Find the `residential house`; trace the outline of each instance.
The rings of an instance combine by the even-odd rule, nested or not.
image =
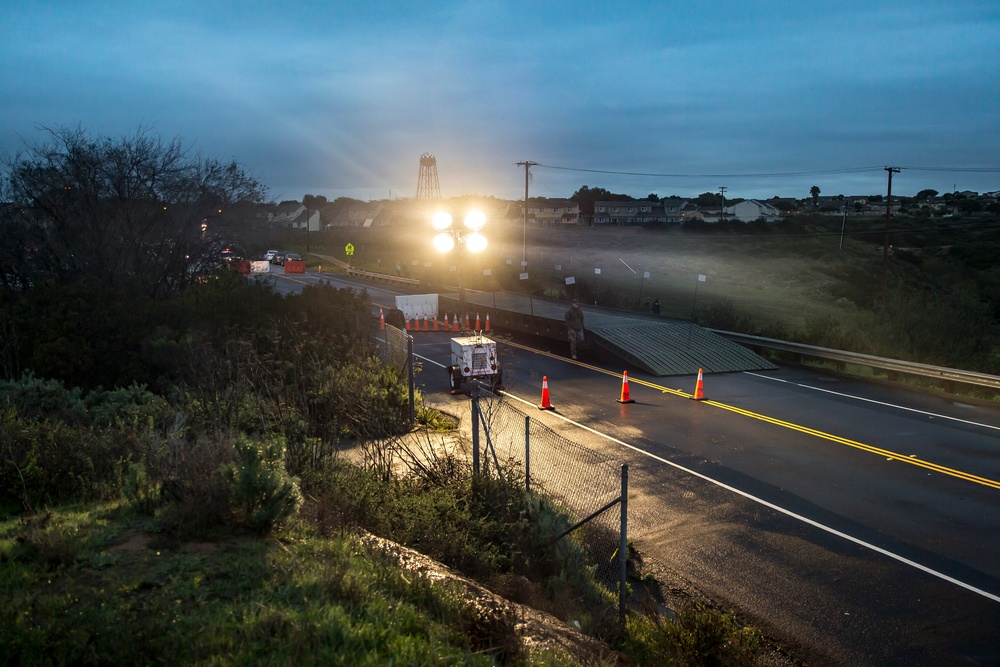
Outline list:
[[[258,212],[258,218],[266,221],[270,226],[282,228],[315,231],[320,231],[320,212],[316,209],[307,209],[303,204],[295,202],[288,202],[277,205],[262,207]]]
[[[375,224],[376,219],[380,217],[384,205],[380,202],[357,202],[345,206],[337,213],[329,224],[333,227],[359,227],[368,228],[373,226],[382,226],[386,223],[384,215],[378,225]]]
[[[764,220],[765,222],[772,223],[781,219],[781,213],[776,207],[770,204],[751,199],[749,200],[744,200],[732,206],[728,206],[724,209],[726,214],[742,222],[750,222],[758,220]]]
[[[700,206],[692,205],[685,208],[682,213],[684,221],[700,220],[706,223],[716,223],[721,221],[723,213],[721,206]]]
[[[527,210],[527,220],[537,225],[547,227],[555,227],[567,225],[577,225],[580,221],[580,212],[579,205],[570,199],[554,198],[533,199],[529,198]]]

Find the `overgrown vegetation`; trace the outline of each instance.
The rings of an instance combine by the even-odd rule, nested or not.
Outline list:
[[[192,662],[235,661],[377,663],[566,664],[610,662],[612,654],[529,653],[512,611],[469,604],[453,586],[401,569],[392,559],[357,540],[367,531],[408,545],[518,601],[577,622],[587,633],[627,648],[613,594],[597,580],[589,545],[607,537],[582,533],[551,541],[576,520],[544,497],[526,493],[515,473],[473,479],[467,461],[434,445],[430,435],[453,426],[441,413],[418,405],[424,436],[411,433],[405,381],[373,354],[374,323],[366,296],[321,285],[283,299],[262,286],[222,275],[155,304],[93,283],[5,294],[0,316],[16,342],[4,351],[4,369],[19,371],[0,380],[0,498],[7,517],[0,529],[1,586],[8,604],[0,614],[0,657],[5,662]],[[351,463],[337,449],[349,441],[362,455]],[[83,303],[107,304],[101,318]],[[646,664],[659,664],[660,649],[652,649]]]
[[[368,296],[319,284],[286,298],[225,268],[223,249],[234,229],[252,237],[263,187],[234,164],[201,159],[141,128],[134,137],[117,140],[68,129],[49,131],[50,145],[35,145],[0,164],[0,285],[0,592],[0,660],[5,664],[173,663],[502,664],[605,664],[618,658],[606,649],[528,652],[514,606],[473,601],[461,586],[402,567],[390,548],[372,547],[371,533],[414,547],[510,596],[573,621],[589,633],[635,653],[639,664],[658,664],[691,651],[618,625],[613,595],[596,580],[592,545],[609,537],[582,529],[555,541],[576,519],[546,497],[527,493],[516,473],[474,478],[464,460],[413,437],[405,378],[378,360]],[[742,631],[699,612],[696,619],[721,638],[712,655],[748,657]],[[451,426],[444,416],[418,405],[417,414],[427,433]],[[496,286],[519,287],[516,273],[497,272]],[[348,464],[340,446],[354,443],[361,458]],[[546,289],[536,275],[528,289]]]

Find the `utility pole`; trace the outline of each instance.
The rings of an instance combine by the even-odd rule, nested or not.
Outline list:
[[[844,237],[846,225],[846,221],[848,212],[848,203],[849,201],[846,197],[844,200],[843,212],[842,227],[840,235],[840,239],[839,248],[841,251],[843,249]]]
[[[887,288],[887,273],[889,249],[890,229],[891,207],[892,177],[893,173],[899,173],[901,169],[887,166],[884,170],[888,172],[888,179],[886,205],[886,217],[885,232],[883,254],[883,293],[885,293]]]
[[[523,166],[525,171],[525,189],[523,213],[523,233],[522,256],[522,272],[526,263],[526,228],[530,174],[530,168],[537,165],[537,162],[529,161],[515,163],[518,166]]]
[[[724,186],[720,186],[719,188],[722,198],[722,206],[720,210],[721,221],[725,223],[725,193],[728,188]]]

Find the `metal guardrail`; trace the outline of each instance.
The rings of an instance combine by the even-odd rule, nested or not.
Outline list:
[[[894,373],[906,374],[929,378],[948,383],[958,383],[992,388],[1000,390],[1000,376],[874,356],[870,355],[808,345],[751,335],[717,330],[710,331],[746,346],[770,349],[829,360],[841,363],[882,369]]]
[[[418,285],[422,282],[417,279],[404,277],[381,273],[366,271],[348,267],[347,270],[347,275],[365,278],[372,280],[390,283],[413,285]]]

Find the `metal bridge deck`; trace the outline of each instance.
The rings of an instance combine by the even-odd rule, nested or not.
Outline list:
[[[657,376],[692,375],[702,369],[707,373],[717,373],[775,369],[775,365],[765,358],[738,344],[694,324],[657,317],[627,314],[582,305],[585,319],[585,331],[591,343],[603,348],[644,371]],[[489,293],[467,292],[467,302],[498,312],[526,315],[534,319],[548,320],[561,325],[568,304],[509,293]],[[564,329],[555,325],[547,331],[560,332],[559,337],[565,339]]]

